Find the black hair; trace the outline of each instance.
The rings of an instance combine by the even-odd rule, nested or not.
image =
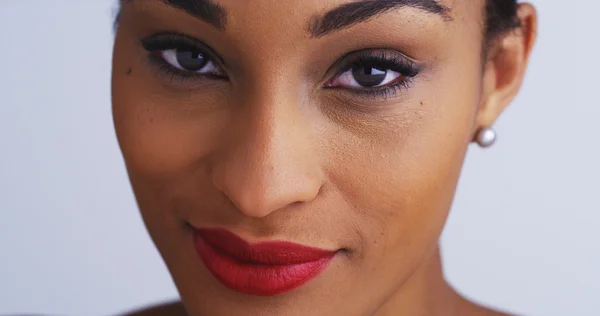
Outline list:
[[[489,40],[494,40],[499,36],[520,26],[520,22],[517,16],[517,9],[518,5],[517,0],[486,0],[485,13],[485,25],[484,29],[485,33],[485,38]]]

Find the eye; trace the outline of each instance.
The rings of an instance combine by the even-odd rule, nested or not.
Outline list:
[[[403,77],[401,73],[382,66],[372,65],[365,64],[367,65],[355,65],[350,69],[340,74],[329,83],[329,86],[334,87],[367,88],[372,88],[385,86]]]
[[[341,60],[340,71],[331,79],[325,85],[326,88],[339,88],[349,90],[355,93],[368,93],[376,91],[381,92],[387,96],[391,92],[395,92],[400,87],[407,87],[411,80],[421,71],[422,66],[413,61],[402,54],[392,50],[366,50],[354,52],[347,55]]]
[[[171,82],[173,78],[223,80],[228,78],[226,72],[222,69],[223,61],[213,49],[201,41],[191,37],[182,34],[164,33],[158,33],[142,39],[141,42],[142,47],[149,53],[148,57],[151,65],[159,69],[162,74],[166,75]]]
[[[207,55],[199,51],[191,49],[184,49],[174,48],[176,49],[171,49],[160,51],[160,55],[164,61],[171,66],[181,70],[205,74],[219,74],[220,70]]]

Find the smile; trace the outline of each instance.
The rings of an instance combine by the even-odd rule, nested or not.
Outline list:
[[[194,229],[194,246],[200,258],[213,276],[229,289],[246,294],[260,296],[273,296],[288,292],[304,284],[322,273],[333,259],[337,252],[328,250],[309,247],[289,242],[270,241],[253,244],[248,243],[240,237],[224,229]]]

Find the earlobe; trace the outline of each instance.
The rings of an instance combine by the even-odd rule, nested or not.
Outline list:
[[[535,8],[529,4],[520,4],[517,13],[521,26],[517,29],[509,31],[497,39],[489,51],[483,75],[482,96],[480,108],[477,114],[475,131],[491,127],[517,94],[522,84],[529,58],[537,34],[537,16]]]

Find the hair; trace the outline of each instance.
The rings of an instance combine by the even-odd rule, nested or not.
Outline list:
[[[517,0],[486,0],[485,13],[485,28],[484,26],[485,38],[488,40],[492,40],[507,32],[520,27],[520,23],[517,14],[517,9],[518,5]]]

